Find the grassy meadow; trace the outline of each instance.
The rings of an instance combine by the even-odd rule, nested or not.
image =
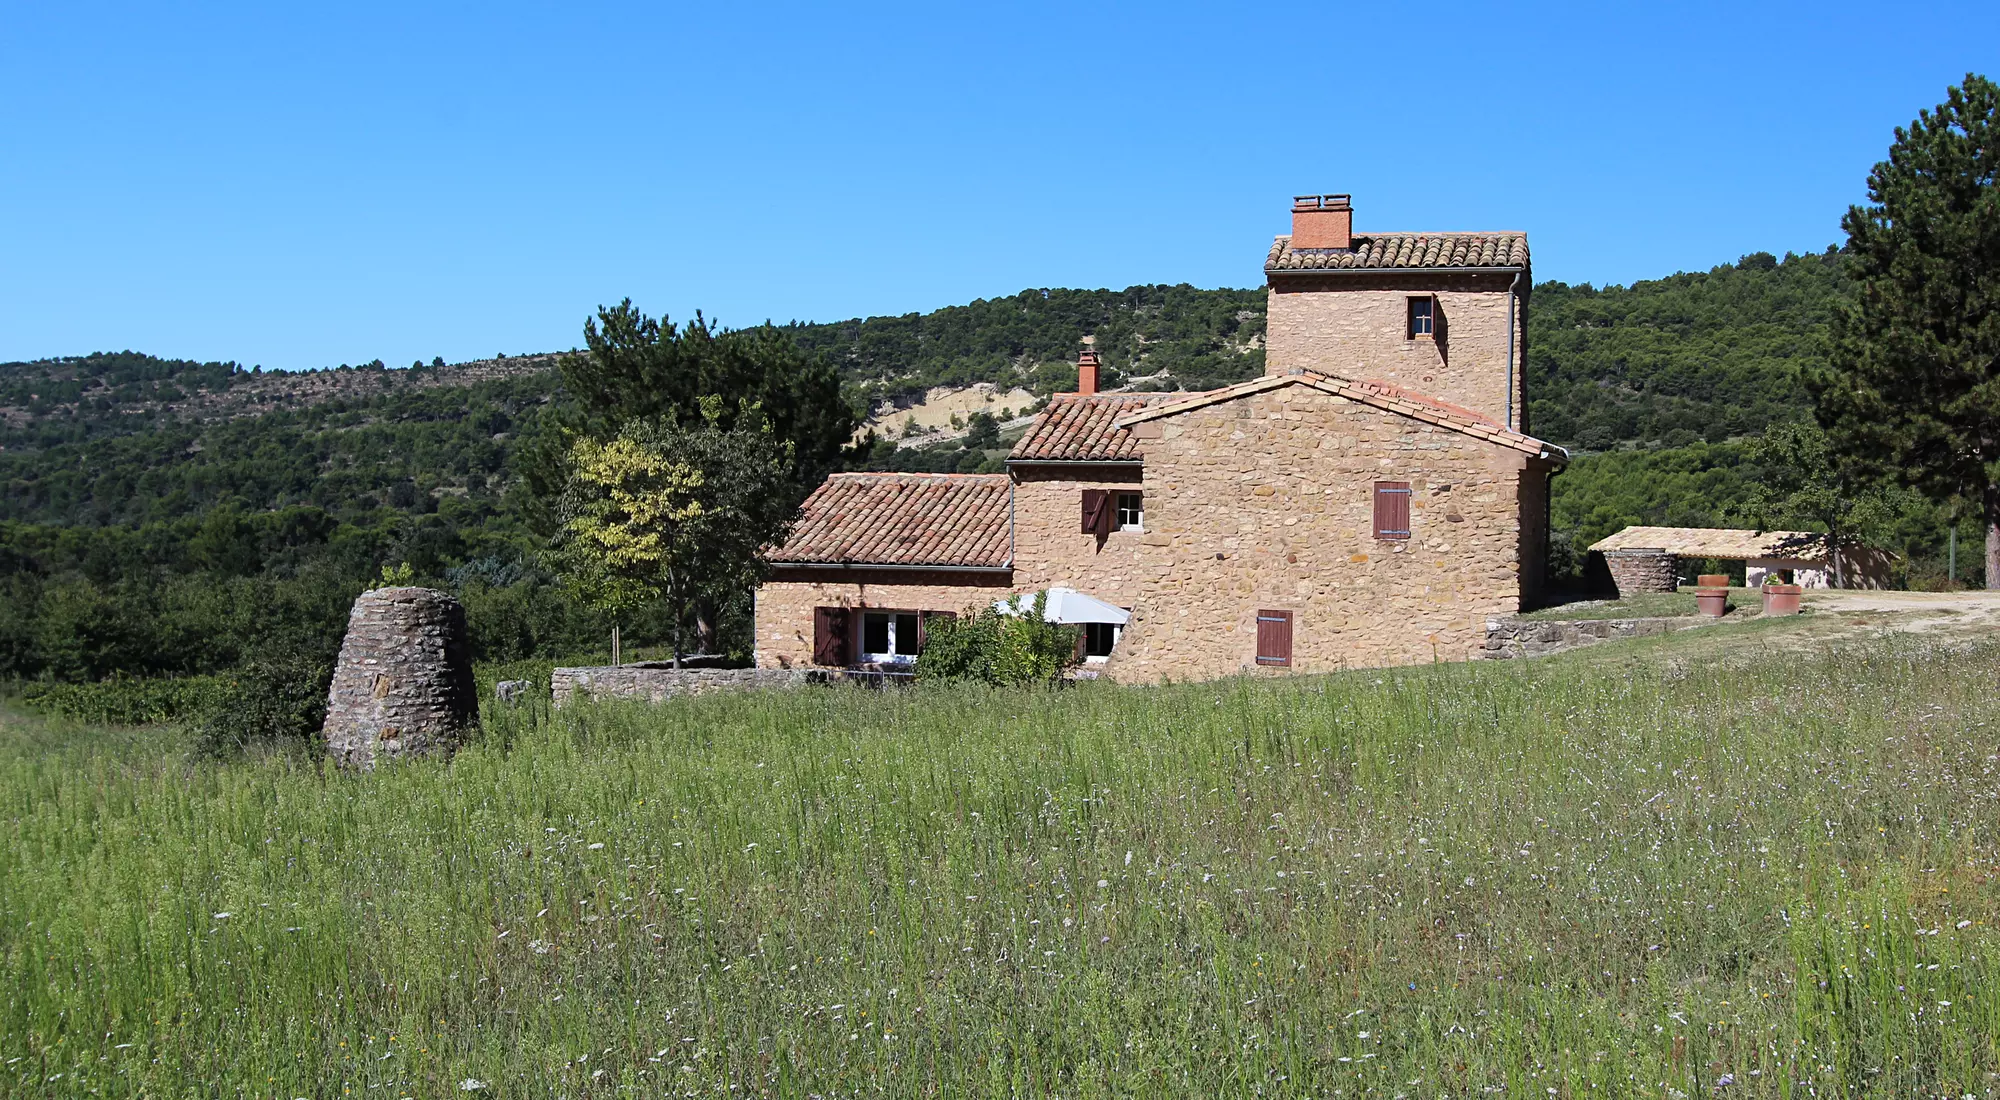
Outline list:
[[[1717,665],[1686,642],[1550,659],[1140,690],[1090,683],[1065,691],[811,689],[668,704],[490,712],[482,739],[452,760],[352,777],[283,754],[226,763],[189,760],[162,733],[0,720],[0,1094],[19,1097],[868,1096],[1990,1096],[2000,1092],[2000,694],[2000,644],[1956,648],[1905,637]]]

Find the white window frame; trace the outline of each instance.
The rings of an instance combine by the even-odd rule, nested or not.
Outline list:
[[[1417,295],[1408,297],[1406,311],[1406,340],[1434,340],[1437,324],[1438,304],[1435,296],[1425,295]],[[1418,312],[1421,306],[1423,330],[1417,332]]]
[[[1144,532],[1144,505],[1142,492],[1116,492],[1114,503],[1117,521],[1116,530],[1131,532]],[[1136,507],[1128,509],[1125,502],[1129,499],[1137,501]],[[1128,513],[1132,516],[1130,521],[1125,520]]]
[[[916,660],[921,638],[920,612],[911,611],[867,609],[863,611],[857,648],[862,650],[861,659],[866,662],[880,664],[903,664],[912,663]],[[886,618],[886,630],[889,649],[885,652],[865,652],[869,628],[869,618],[879,616]],[[909,653],[902,652],[899,636],[898,620],[906,617],[917,623],[916,636],[907,640],[909,644]]]
[[[1111,632],[1112,640],[1112,646],[1114,650],[1122,635],[1123,627],[1116,624],[1090,623],[1085,625],[1087,631],[1090,627],[1099,626],[1108,626]],[[1085,653],[1084,662],[1088,665],[1096,665],[1108,662],[1109,654],[1096,655]],[[1086,637],[1086,650],[1087,648],[1087,635]]]

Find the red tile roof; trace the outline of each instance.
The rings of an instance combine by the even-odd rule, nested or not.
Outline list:
[[[1128,432],[1113,425],[1118,418],[1174,395],[1126,392],[1089,395],[1055,394],[1008,456],[1010,460],[1092,462],[1113,461],[1139,461],[1142,457],[1135,438]]]
[[[1527,268],[1529,258],[1526,234],[1517,232],[1483,233],[1389,233],[1355,234],[1351,250],[1311,249],[1293,251],[1290,236],[1277,236],[1267,257],[1266,272],[1329,270],[1390,270],[1420,268]]]
[[[1011,563],[1010,480],[1006,474],[935,474],[845,473],[832,475],[807,498],[790,538],[767,556],[776,564],[858,564],[933,567],[1007,568]]]
[[[1568,454],[1565,450],[1508,428],[1487,416],[1382,382],[1355,380],[1308,370],[1296,370],[1288,374],[1272,375],[1178,400],[1157,404],[1120,417],[1117,427],[1128,430],[1133,425],[1292,384],[1306,385],[1327,393],[1511,448],[1538,457],[1567,462]]]

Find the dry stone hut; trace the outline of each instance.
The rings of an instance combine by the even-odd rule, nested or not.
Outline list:
[[[342,766],[369,771],[380,759],[450,753],[477,717],[477,696],[470,663],[464,608],[446,593],[418,587],[389,587],[366,592],[354,604],[332,683],[323,733],[330,755]]]

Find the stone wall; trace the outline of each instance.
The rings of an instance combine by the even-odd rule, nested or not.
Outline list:
[[[1507,659],[1542,656],[1608,640],[1652,636],[1709,625],[1721,621],[1707,616],[1565,621],[1529,621],[1512,618],[1490,620],[1487,625],[1485,643],[1479,656],[1491,659]]]
[[[1144,492],[1141,472],[1137,467],[1075,466],[1020,466],[1014,468],[1015,571],[1013,585],[1017,591],[1036,591],[1055,585],[1068,586],[1111,603],[1130,608],[1137,598],[1147,559],[1142,532],[1114,530],[1104,536],[1080,532],[1082,492],[1086,489],[1105,489],[1114,495],[1109,506],[1115,508],[1118,492]]]
[[[380,758],[450,753],[456,746],[462,731],[477,720],[477,692],[471,668],[463,607],[446,593],[419,587],[388,587],[365,592],[354,603],[330,688],[323,734],[330,755],[342,766],[370,770]]]
[[[812,681],[814,674],[801,670],[753,668],[724,669],[655,667],[646,664],[615,667],[556,668],[551,679],[552,704],[559,709],[580,695],[600,699],[639,699],[658,702],[677,697],[702,694],[722,690],[743,690],[797,686]]]
[[[1614,550],[1603,553],[1619,597],[1642,593],[1674,592],[1677,588],[1678,561],[1675,555],[1661,550]]]
[[[949,572],[914,570],[777,569],[757,590],[755,610],[756,666],[778,670],[812,667],[814,607],[825,606],[911,611],[945,611],[959,613],[1005,598],[1016,590],[1008,573]]]
[[[1510,380],[1507,359],[1508,274],[1481,275],[1351,274],[1332,276],[1278,276],[1271,280],[1268,302],[1266,372],[1277,375],[1298,367],[1346,377],[1384,380],[1431,397],[1468,408],[1505,423],[1510,383],[1517,429],[1527,431],[1520,370],[1526,355],[1526,289],[1531,280],[1523,277],[1515,315],[1515,361]],[[1436,339],[1410,339],[1407,334],[1407,299],[1424,293],[1437,296],[1443,323]]]
[[[1105,668],[1107,677],[1128,682],[1211,678],[1260,669],[1255,660],[1257,610],[1293,611],[1293,671],[1314,671],[1471,658],[1484,646],[1486,619],[1518,611],[1522,548],[1520,482],[1532,461],[1524,454],[1300,386],[1288,386],[1155,421],[1161,432],[1146,442],[1147,525],[1135,616]],[[1374,539],[1374,482],[1407,481],[1412,484],[1411,539]]]

